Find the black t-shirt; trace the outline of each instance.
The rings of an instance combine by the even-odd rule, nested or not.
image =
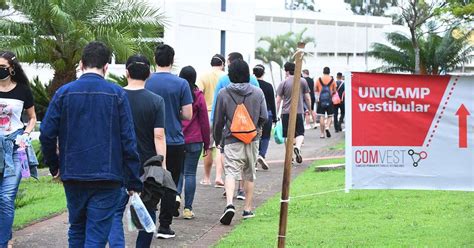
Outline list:
[[[154,128],[165,128],[165,104],[163,98],[146,89],[132,90],[124,89],[127,93],[132,113],[137,141],[138,151],[141,164],[153,156],[157,155],[156,152],[154,140]],[[164,156],[166,154],[160,154]]]
[[[314,80],[312,78],[308,77],[304,77],[304,78],[307,82],[308,86],[309,87],[311,92],[310,94],[311,98],[312,98],[316,97],[314,95]]]
[[[277,118],[276,114],[275,95],[273,87],[270,83],[267,82],[262,80],[258,80],[259,84],[260,87],[264,94],[266,102],[267,107],[267,111],[271,111],[273,116],[273,121],[276,122]]]
[[[24,109],[30,109],[34,104],[32,93],[28,85],[22,84],[18,84],[11,90],[7,92],[0,92],[0,135],[7,135],[19,129],[24,127],[23,121],[21,117]]]

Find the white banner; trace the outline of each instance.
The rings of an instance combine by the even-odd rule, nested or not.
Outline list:
[[[474,191],[474,76],[430,76],[362,73],[353,73],[351,77],[347,76],[346,89],[346,190],[353,189],[421,189]]]

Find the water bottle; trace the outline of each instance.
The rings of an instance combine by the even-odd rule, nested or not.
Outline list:
[[[30,176],[30,172],[28,160],[25,148],[20,148],[16,151],[18,152],[21,168],[22,179],[23,178],[29,178]]]
[[[132,205],[141,224],[145,231],[149,233],[153,233],[155,231],[156,227],[149,213],[138,194],[134,193],[131,198],[131,205]]]

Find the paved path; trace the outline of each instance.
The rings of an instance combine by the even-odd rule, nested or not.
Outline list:
[[[233,227],[241,221],[241,213],[243,206],[243,201],[235,200],[237,212],[232,224],[228,226],[224,226],[219,223],[219,219],[225,206],[225,199],[222,195],[223,189],[198,184],[193,206],[196,218],[192,220],[186,220],[179,217],[173,220],[172,228],[177,234],[174,239],[162,240],[154,239],[151,247],[208,247],[214,244],[223,236],[231,231]],[[60,215],[17,231],[13,234],[15,248],[30,247],[67,247],[67,212]],[[281,184],[283,172],[284,145],[277,145],[272,140],[267,156],[267,161],[271,161],[269,171],[258,170],[255,189],[255,206],[259,206],[266,200],[281,191]],[[328,139],[319,139],[319,130],[307,130],[305,142],[302,151],[304,162],[292,169],[292,175],[295,176],[306,169],[315,158],[338,156],[344,155],[342,151],[328,150],[327,148],[343,141],[344,133],[339,133]],[[125,230],[126,234],[127,247],[135,247],[134,242],[136,238],[136,233]],[[203,169],[201,164],[198,168],[197,182],[199,182]],[[255,216],[258,218],[258,211]]]

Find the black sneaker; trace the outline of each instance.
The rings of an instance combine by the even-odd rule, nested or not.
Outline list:
[[[232,205],[228,205],[225,210],[224,213],[220,218],[220,222],[224,225],[230,225],[230,224],[235,213],[235,207]]]
[[[175,237],[175,233],[170,227],[166,228],[160,226],[157,233],[156,238],[162,239],[166,239],[173,238]]]
[[[236,198],[240,200],[245,200],[245,194],[244,190],[239,189],[237,193],[237,194]]]
[[[302,163],[303,161],[301,154],[300,149],[296,147],[294,147],[294,151],[296,158],[296,162],[298,163]]]
[[[252,211],[245,211],[244,209],[242,216],[244,219],[252,218],[256,216],[255,215]]]
[[[174,213],[173,214],[174,217],[179,217],[180,213],[179,210],[180,208],[181,198],[178,194],[176,197],[175,206],[176,208]]]
[[[326,137],[329,138],[331,137],[331,134],[329,130],[327,129],[325,130],[326,134]]]

